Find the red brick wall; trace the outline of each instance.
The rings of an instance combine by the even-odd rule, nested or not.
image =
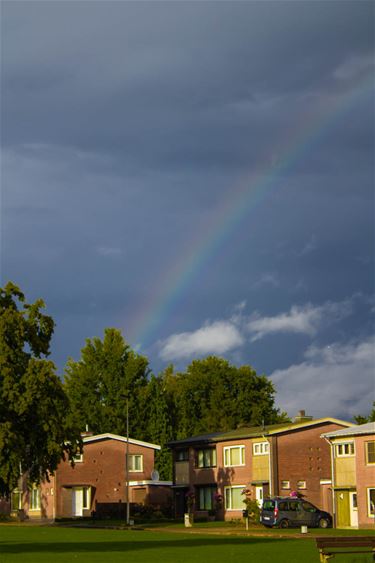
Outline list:
[[[172,491],[170,486],[162,486],[148,485],[147,489],[148,497],[148,502],[153,505],[159,505],[163,507],[171,505],[172,501]]]
[[[83,457],[83,462],[77,462],[73,469],[68,461],[60,464],[56,472],[58,500],[57,505],[57,516],[67,515],[69,500],[64,504],[64,498],[63,491],[66,486],[90,485],[92,487],[91,510],[95,510],[95,502],[109,503],[125,502],[126,495],[125,490],[126,485],[125,466],[126,443],[111,439],[105,439],[84,444]],[[143,454],[143,472],[129,472],[129,481],[135,481],[150,480],[152,471],[154,467],[154,450],[143,446],[129,444],[129,454]]]
[[[0,514],[6,514],[6,515],[10,514],[11,506],[10,504],[10,500],[5,499],[4,497],[0,497]]]
[[[223,489],[223,487],[232,484],[248,484],[251,479],[250,470],[251,472],[251,451],[252,445],[250,439],[242,439],[234,441],[216,443],[217,466],[213,468],[199,468],[195,467],[195,450],[200,449],[200,445],[195,448],[190,448],[189,454],[190,468],[190,483],[193,485],[200,485],[217,483],[219,489]],[[242,445],[245,445],[245,466],[231,467],[224,467],[224,447]]]
[[[306,489],[300,491],[306,498],[318,507],[323,509],[322,503],[320,481],[322,479],[331,480],[331,469],[330,446],[324,439],[320,437],[322,433],[329,432],[342,428],[338,424],[327,423],[289,432],[284,434],[278,435],[277,440],[278,484],[278,490],[274,493],[287,496],[292,491],[297,491],[297,480],[306,480]],[[281,482],[283,480],[290,481],[290,490],[281,490]]]
[[[241,439],[217,443],[216,446],[217,466],[213,468],[195,468],[195,450],[206,446],[199,446],[191,447],[189,451],[190,473],[190,482],[193,487],[196,486],[216,483],[218,491],[224,498],[224,487],[232,485],[248,485],[251,481],[251,466],[252,444],[251,439]],[[241,446],[245,446],[245,466],[224,467],[224,448],[230,446]],[[242,517],[242,510],[229,510],[225,516],[228,519]],[[221,515],[224,516],[224,510]]]
[[[375,488],[375,464],[366,464],[366,458],[365,443],[369,441],[375,441],[375,435],[368,435],[366,436],[360,436],[355,438],[356,466],[357,493],[358,509],[358,521],[359,527],[369,527],[369,525],[375,526],[375,517],[369,517],[368,512],[368,488]]]
[[[273,495],[288,495],[292,491],[297,491],[297,481],[306,480],[306,489],[299,490],[307,499],[320,508],[332,512],[331,493],[330,485],[324,485],[324,492],[319,480],[331,480],[331,457],[329,444],[322,438],[321,434],[343,428],[343,426],[332,423],[323,423],[303,428],[270,437],[274,445],[272,449],[272,464],[276,464],[272,473],[277,482],[273,482]],[[240,485],[249,486],[252,480],[252,439],[238,439],[216,444],[217,460],[217,468],[195,468],[195,450],[205,446],[196,445],[189,448],[189,481],[192,489],[196,486],[217,483],[219,492],[224,496],[224,487],[230,485]],[[245,445],[245,465],[237,467],[224,467],[224,446]],[[242,511],[229,511],[225,516],[229,518],[237,518],[242,516]],[[290,481],[290,489],[286,490],[281,489],[282,480]]]

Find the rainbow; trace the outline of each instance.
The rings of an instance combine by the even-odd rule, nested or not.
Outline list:
[[[351,109],[372,98],[374,82],[373,72],[366,74],[360,82],[354,85],[344,94],[321,98],[317,97],[308,115],[304,115],[295,128],[289,132],[288,138],[270,147],[269,154],[277,155],[277,161],[272,163],[269,155],[257,170],[246,175],[231,189],[212,215],[208,217],[200,232],[196,233],[191,241],[185,254],[167,271],[163,271],[159,279],[154,286],[154,290],[139,312],[134,324],[129,331],[137,347],[143,349],[152,343],[158,330],[175,309],[190,286],[209,259],[216,255],[223,244],[239,227],[247,216],[265,201],[273,191],[280,187],[283,182],[283,175],[306,156],[327,131],[349,113]]]

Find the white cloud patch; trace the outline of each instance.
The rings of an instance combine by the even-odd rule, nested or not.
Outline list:
[[[316,235],[313,234],[299,253],[298,255],[300,256],[304,256],[309,254],[317,249],[317,239]]]
[[[122,252],[121,248],[117,247],[105,246],[98,246],[96,249],[97,253],[102,256],[118,256],[122,254]]]
[[[247,330],[253,335],[250,341],[254,342],[268,335],[278,333],[296,333],[314,336],[317,332],[320,326],[330,324],[331,322],[338,321],[347,316],[352,312],[352,302],[349,300],[337,303],[327,302],[320,306],[315,306],[308,304],[301,306],[293,305],[290,310],[272,317],[262,317],[257,313],[252,316],[247,324]]]
[[[370,412],[375,390],[375,339],[373,336],[359,342],[343,344],[336,343],[322,348],[314,347],[309,348],[305,354],[305,361],[282,370],[276,370],[270,376],[276,388],[276,397],[277,405],[291,416],[295,415],[299,409],[305,409],[307,413],[317,417],[328,416],[343,417],[348,420],[357,414],[365,415]]]
[[[360,56],[352,56],[339,65],[335,70],[333,74],[336,79],[341,80],[350,80],[355,78],[362,73],[367,72],[374,68],[375,61],[374,58],[373,53]]]
[[[239,347],[244,344],[244,339],[238,327],[230,320],[219,320],[211,323],[207,323],[202,327],[195,331],[176,334],[169,336],[165,341],[161,343],[161,349],[159,354],[162,359],[167,361],[211,354],[222,354]]]
[[[275,287],[275,288],[280,286],[280,282],[276,274],[272,273],[264,273],[252,284],[251,288],[253,289],[257,289],[269,285],[267,286]]]

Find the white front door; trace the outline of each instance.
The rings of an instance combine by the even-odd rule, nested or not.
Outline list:
[[[72,493],[72,515],[75,516],[82,516],[83,514],[83,488],[73,488]]]
[[[255,486],[255,498],[260,508],[261,506],[262,508],[263,500],[263,486]]]
[[[358,528],[358,514],[357,497],[357,493],[355,492],[350,492],[349,494],[350,506],[350,523],[351,527]]]

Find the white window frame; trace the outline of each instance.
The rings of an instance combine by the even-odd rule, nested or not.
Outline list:
[[[41,492],[39,487],[33,487],[29,492],[29,510],[32,511],[40,511],[41,507]],[[32,498],[35,493],[37,495],[36,499]],[[37,500],[36,505],[34,505],[34,500]]]
[[[74,463],[82,463],[83,461],[83,453],[81,452],[82,453],[78,453],[74,456],[73,460],[74,458]]]
[[[234,446],[228,446],[223,448],[224,466],[225,467],[234,467],[245,466],[245,446],[243,445],[236,445]],[[231,460],[231,451],[235,449],[239,449],[240,451],[240,463],[238,464],[226,463],[226,452],[228,452],[229,463]]]
[[[269,442],[265,441],[266,442],[259,442],[253,443],[253,455],[255,456],[264,455],[268,455],[269,453]]]
[[[307,488],[306,480],[298,480],[297,483],[297,489],[299,490],[303,490]]]
[[[200,448],[196,450],[196,467],[200,469],[212,468],[217,466],[217,460],[216,447],[212,448],[208,447],[209,448]],[[210,452],[208,454],[210,459],[210,463],[206,465],[205,463],[206,459],[206,452]],[[202,464],[200,464],[201,462],[202,460]]]
[[[354,457],[355,455],[355,448],[354,441],[345,441],[347,442],[343,442],[335,443],[335,456],[336,458],[349,457]],[[344,446],[349,446],[349,449],[353,451],[350,453],[340,453],[340,449],[344,450]]]
[[[135,472],[139,473],[143,472],[143,454],[129,454],[128,459],[128,466],[129,472]],[[135,465],[134,460],[135,462],[135,458],[140,458],[140,469],[135,469],[134,467]]]
[[[371,514],[370,498],[371,500],[370,491],[375,491],[375,487],[370,487],[368,488],[367,489],[367,505],[368,517],[371,518],[375,518],[375,506],[374,508],[374,512],[372,513]]]
[[[286,490],[290,490],[291,486],[290,488],[290,481],[288,480],[282,480],[280,486],[281,489]]]
[[[236,485],[232,486],[225,486],[224,489],[224,502],[225,510],[228,511],[236,511],[245,509],[245,505],[244,505],[239,508],[232,508],[232,506],[227,506],[227,493],[228,489],[230,491],[234,489],[239,489],[243,490],[247,487],[244,485]],[[230,494],[229,496],[230,500],[230,504],[232,505],[232,498]]]

